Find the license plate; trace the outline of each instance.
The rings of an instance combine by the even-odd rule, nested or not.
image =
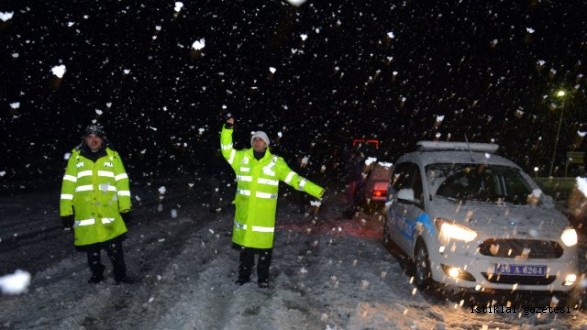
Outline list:
[[[495,273],[498,274],[509,275],[532,276],[545,276],[547,267],[544,265],[526,265],[504,264],[495,264]]]

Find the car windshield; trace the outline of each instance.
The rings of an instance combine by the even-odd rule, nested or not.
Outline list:
[[[426,167],[427,179],[431,187],[431,194],[438,196],[458,200],[475,200],[489,202],[506,202],[516,204],[527,204],[528,196],[532,193],[532,189],[529,183],[523,177],[519,169],[507,166],[503,166],[482,164],[465,164],[451,163],[449,164],[431,164]]]

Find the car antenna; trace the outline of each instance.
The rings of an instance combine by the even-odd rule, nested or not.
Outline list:
[[[473,156],[471,148],[466,134],[465,132],[464,136],[467,147],[471,157],[471,161],[474,162],[475,160]]]

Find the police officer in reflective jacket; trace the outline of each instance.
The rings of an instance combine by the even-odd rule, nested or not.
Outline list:
[[[64,228],[69,229],[74,228],[75,244],[77,251],[86,251],[88,264],[92,274],[88,282],[95,284],[104,280],[104,273],[105,267],[101,262],[101,249],[105,250],[113,266],[113,272],[116,283],[131,283],[132,279],[127,276],[122,243],[127,229],[125,222],[130,219],[131,201],[129,186],[129,180],[122,161],[118,153],[110,148],[103,127],[99,124],[93,124],[86,127],[81,144],[74,149],[69,158],[62,183],[60,203],[60,214]]]
[[[226,122],[222,129],[221,136],[221,148],[222,154],[235,172],[237,181],[237,189],[234,202],[236,207],[232,237],[233,246],[240,250],[239,265],[239,276],[235,283],[241,285],[250,281],[250,276],[255,263],[255,255],[258,255],[257,270],[257,285],[262,288],[267,288],[269,281],[269,269],[271,263],[275,229],[275,220],[279,182],[282,181],[298,190],[305,192],[317,198],[322,198],[324,192],[323,188],[293,172],[281,157],[272,154],[269,149],[270,141],[266,133],[260,131],[254,132],[250,141],[252,148],[237,150],[233,148],[232,136],[235,122],[231,116]]]

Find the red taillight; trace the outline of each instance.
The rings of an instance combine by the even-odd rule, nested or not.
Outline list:
[[[374,190],[373,193],[373,197],[381,197],[385,196],[386,192],[383,190]]]

